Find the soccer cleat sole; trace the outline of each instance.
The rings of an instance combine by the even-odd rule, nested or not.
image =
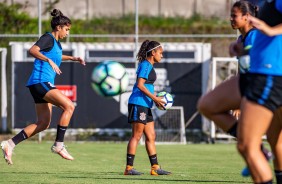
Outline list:
[[[6,150],[9,149],[7,144],[9,143],[3,141],[1,144],[1,147],[4,157],[5,160],[8,165],[13,165],[13,163],[10,157],[10,159],[9,160],[9,156],[5,153],[9,151]]]
[[[55,154],[57,154],[63,158],[63,159],[70,160],[71,161],[75,159],[70,155],[69,156],[64,154],[63,155],[63,150],[61,151],[56,151],[56,147],[55,149],[52,145],[51,150],[51,152]]]
[[[165,175],[169,175],[173,174],[170,172],[164,171],[166,172],[160,173],[156,172],[158,171],[152,170],[150,174],[154,176]]]

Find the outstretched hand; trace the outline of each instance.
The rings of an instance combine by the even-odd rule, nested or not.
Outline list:
[[[237,121],[239,118],[241,113],[240,109],[235,109],[237,110],[233,110],[232,113],[232,114],[236,119]]]
[[[78,57],[73,57],[72,61],[73,59],[73,61],[77,61],[81,64],[85,66],[86,64],[86,63],[82,58]]]
[[[271,27],[269,26],[263,21],[255,17],[251,16],[249,16],[248,19],[253,26],[257,29],[264,33],[265,34],[269,36],[272,36]]]
[[[266,29],[267,25],[266,23],[259,19],[255,17],[251,16],[249,16],[249,20],[250,22],[256,29],[261,30],[261,31]]]

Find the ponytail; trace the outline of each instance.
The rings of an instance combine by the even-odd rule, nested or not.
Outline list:
[[[137,57],[136,55],[138,61],[141,62],[144,60],[146,60],[146,58],[152,55],[152,51],[157,48],[161,46],[161,44],[159,42],[155,41],[145,40],[142,44],[137,55]]]

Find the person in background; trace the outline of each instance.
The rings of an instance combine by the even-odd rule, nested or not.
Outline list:
[[[156,135],[154,127],[154,122],[152,113],[151,109],[154,102],[157,106],[163,106],[164,102],[162,101],[162,97],[157,97],[154,93],[154,83],[156,79],[156,73],[154,69],[154,64],[159,63],[163,56],[163,49],[160,43],[156,41],[145,40],[142,44],[139,51],[137,55],[137,59],[139,63],[136,74],[137,74],[136,81],[131,96],[129,97],[128,108],[128,121],[132,127],[132,135],[128,143],[127,149],[126,164],[124,175],[139,175],[144,174],[133,168],[133,165],[137,147],[140,140],[143,134],[145,135],[145,144],[147,152],[151,165],[151,175],[168,175],[172,173],[161,169],[161,168],[158,162],[155,143],[155,139]]]
[[[199,100],[197,105],[199,112],[212,121],[219,127],[224,131],[235,137],[238,137],[237,130],[239,114],[237,109],[239,109],[242,97],[239,90],[239,74],[224,81],[213,89],[213,90],[202,96]],[[244,53],[242,48],[251,49],[252,45],[253,46],[256,34],[256,30],[253,26],[248,20],[248,16],[257,16],[258,12],[258,7],[254,5],[247,1],[238,1],[233,4],[231,9],[230,20],[231,25],[233,29],[237,29],[241,34],[236,42],[233,42],[230,46],[230,54],[233,56],[238,56],[239,73],[243,74],[249,71],[249,59],[248,55],[242,56]],[[266,149],[262,144],[261,149],[267,159],[270,160],[272,157],[272,153]],[[248,168],[248,166],[242,170],[242,176],[249,176],[250,174]],[[236,113],[232,114],[231,111],[236,110]]]
[[[238,141],[237,146],[238,150],[246,162],[250,170],[252,178],[254,183],[267,184],[272,184],[273,178],[271,168],[260,150],[261,138],[267,132],[267,138],[274,154],[274,166],[277,183],[282,183],[282,142],[281,138],[282,134],[280,117],[282,102],[282,43],[282,0],[270,0],[265,2],[264,5],[259,12],[258,18],[250,16],[248,20],[257,30],[257,34],[255,38],[254,43],[250,52],[250,68],[247,74],[240,75],[240,90],[243,97],[240,105],[241,114],[238,126]]]
[[[75,108],[73,102],[58,90],[54,84],[55,76],[63,73],[59,68],[62,60],[69,60],[76,61],[85,66],[85,61],[79,57],[67,56],[62,54],[62,48],[59,40],[64,38],[68,35],[71,28],[71,20],[67,17],[58,9],[54,9],[51,13],[52,18],[51,23],[52,31],[48,32],[41,36],[39,40],[30,48],[29,53],[35,58],[33,70],[27,83],[27,85],[34,100],[37,118],[37,122],[29,125],[12,138],[1,143],[1,147],[6,161],[9,165],[13,164],[12,159],[12,153],[16,145],[49,127],[51,121],[52,111],[52,104],[62,109],[62,113],[60,119],[58,120],[57,131],[55,142],[51,148],[51,151],[59,155],[63,158],[69,160],[75,159],[68,153],[64,144],[64,136]]]

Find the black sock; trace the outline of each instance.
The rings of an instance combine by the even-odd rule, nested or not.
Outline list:
[[[265,182],[255,183],[256,184],[272,184],[273,183],[272,180],[273,179],[270,180]]]
[[[24,130],[22,130],[22,131],[17,134],[17,135],[12,138],[12,140],[14,143],[16,145],[21,142],[28,138],[28,137]]]
[[[129,154],[127,154],[127,164],[126,165],[134,166],[133,165],[133,161],[134,162],[135,155]]]
[[[156,154],[154,155],[149,156],[150,161],[151,165],[151,166],[156,165],[158,165],[157,155]]]
[[[238,123],[236,120],[235,124],[226,132],[233,136],[237,138],[237,127]]]
[[[57,127],[57,131],[56,140],[54,141],[59,142],[64,142],[64,136],[67,129],[67,126],[62,126],[58,125]]]
[[[277,170],[273,171],[275,172],[276,180],[277,184],[282,184],[282,171]]]

